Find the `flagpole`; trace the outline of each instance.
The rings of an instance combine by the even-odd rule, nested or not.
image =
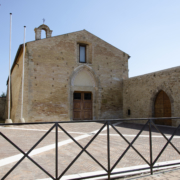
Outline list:
[[[24,123],[25,121],[23,117],[23,101],[24,87],[24,65],[25,51],[25,40],[26,26],[24,26],[24,37],[23,52],[23,58],[22,73],[22,90],[21,105],[21,115],[20,122]]]
[[[10,87],[11,83],[11,35],[12,21],[12,13],[10,13],[10,37],[9,52],[9,75],[8,90],[8,119],[6,119],[5,123],[12,123],[12,120],[10,118],[10,101],[11,99],[10,98],[11,86]]]

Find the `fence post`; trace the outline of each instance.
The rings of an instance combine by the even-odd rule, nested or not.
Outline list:
[[[110,173],[111,175],[110,168],[110,144],[109,131],[109,119],[107,122],[107,151],[108,165],[108,180],[110,180]]]
[[[55,136],[55,147],[56,145],[55,152],[55,161],[56,167],[55,165],[56,169],[56,172],[55,170],[56,175],[54,176],[56,176],[56,180],[58,180],[58,123],[54,123],[56,124],[55,128],[56,126],[56,130],[54,131],[56,131]]]
[[[150,164],[151,176],[153,173],[153,168],[152,155],[152,131],[151,127],[152,123],[152,119],[149,119],[149,138],[150,152]]]

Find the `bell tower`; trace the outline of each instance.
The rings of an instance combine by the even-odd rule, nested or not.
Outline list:
[[[52,33],[52,29],[51,31],[50,29],[47,25],[43,24],[41,25],[37,28],[34,29],[35,33],[35,40],[40,40],[41,38],[41,30],[44,30],[46,33],[46,38],[47,38],[51,37]]]

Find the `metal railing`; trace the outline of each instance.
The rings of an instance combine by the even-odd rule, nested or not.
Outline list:
[[[174,163],[156,166],[155,164],[161,156],[164,151],[169,144],[173,147],[176,152],[180,155],[180,151],[177,148],[171,141],[176,133],[178,132],[180,125],[172,130],[174,130],[170,138],[167,137],[154,122],[155,119],[162,120],[170,119],[175,120],[180,119],[180,118],[174,118],[153,118],[131,119],[105,120],[91,121],[86,121],[88,120],[82,121],[49,122],[29,123],[22,123],[4,124],[0,124],[0,126],[9,125],[7,126],[16,125],[29,125],[48,124],[52,124],[52,127],[26,152],[25,152],[0,131],[0,135],[5,139],[20,152],[23,154],[23,157],[17,162],[15,164],[1,179],[3,180],[7,178],[10,173],[26,158],[27,158],[43,171],[47,175],[54,180],[60,180],[69,169],[77,160],[82,154],[84,152],[98,164],[106,173],[97,175],[89,176],[78,178],[73,179],[86,179],[98,177],[105,176],[110,180],[112,175],[116,175],[122,173],[126,173],[136,171],[149,170],[152,175],[153,173],[153,169],[168,166],[176,165],[180,165],[180,163]],[[34,160],[29,155],[38,145],[55,127],[55,175],[51,174],[41,166]],[[60,129],[76,144],[82,149],[77,155],[65,169],[60,175],[58,169],[58,129]],[[84,147],[63,128],[61,124],[68,123],[89,123],[91,122],[102,123],[102,127],[97,131],[91,139]],[[97,137],[106,126],[107,130],[107,168],[103,166],[103,164],[98,161],[91,153],[86,150],[89,146]],[[131,147],[143,160],[148,166],[144,168],[134,169],[118,172],[112,172],[128,151]],[[109,132],[110,125],[128,145],[124,151],[113,165],[111,165],[110,158],[111,153],[110,148],[110,130]],[[112,124],[115,122],[119,122],[140,121],[138,120],[145,121],[142,127],[138,133],[130,143],[127,138]],[[147,125],[149,128],[149,153],[150,151],[149,157],[150,161],[147,160],[133,145]],[[165,139],[167,141],[159,153],[154,160],[152,156],[153,152],[152,139],[152,127],[154,127]]]

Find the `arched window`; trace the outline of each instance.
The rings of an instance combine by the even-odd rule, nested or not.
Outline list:
[[[167,94],[162,90],[160,91],[159,91],[156,97],[154,105],[154,116],[157,117],[171,117],[171,103],[169,98]],[[166,125],[172,125],[172,120],[170,119],[166,120],[155,120],[156,125],[157,124]]]
[[[45,30],[41,30],[41,39],[47,38],[46,37],[46,31]]]
[[[51,31],[48,26],[44,24],[40,26],[39,27],[34,29],[35,33],[35,40],[39,40],[45,38],[50,38],[52,33],[52,29]],[[42,38],[41,36],[42,33]],[[45,36],[44,34],[45,32]]]

